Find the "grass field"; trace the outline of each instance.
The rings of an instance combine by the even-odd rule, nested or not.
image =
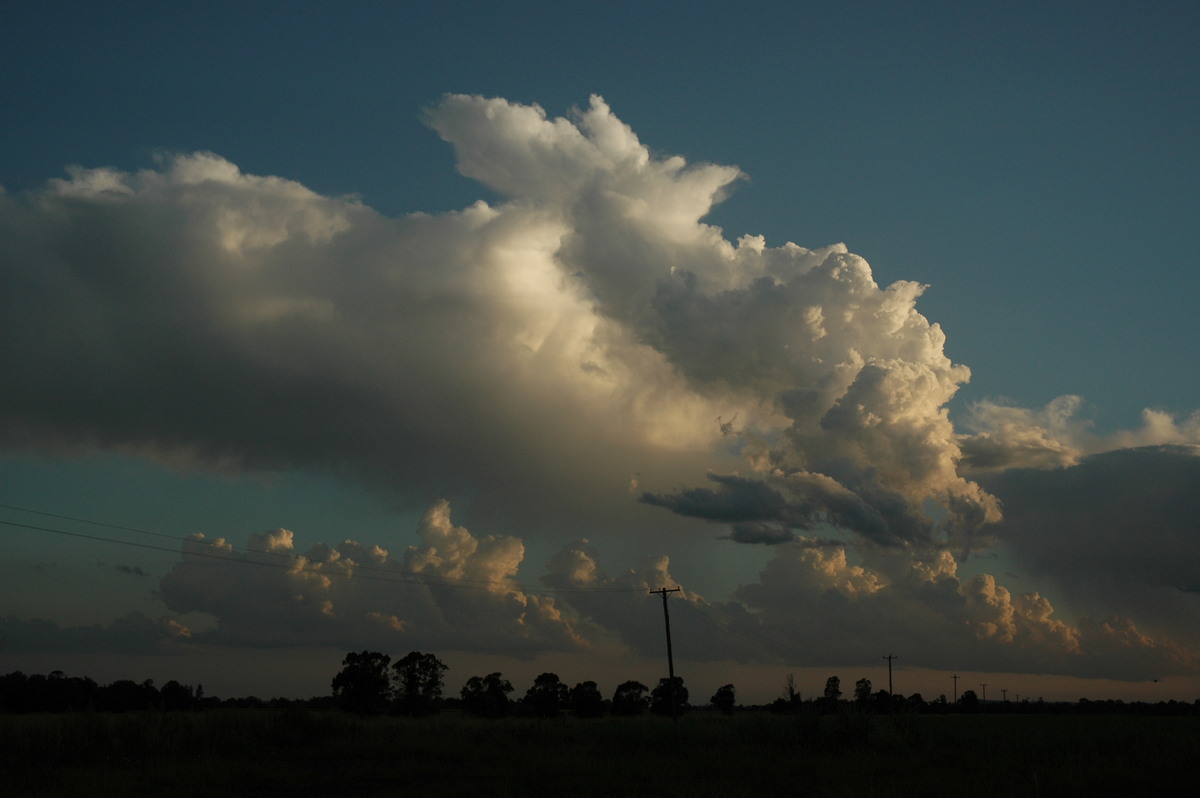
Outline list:
[[[1200,717],[917,715],[875,716],[850,713],[831,716],[692,713],[676,723],[659,717],[542,720],[519,718],[491,721],[447,713],[430,718],[364,717],[314,710],[211,710],[197,713],[0,715],[0,750],[5,794],[16,796],[98,795],[429,796],[1023,796],[1200,796]]]

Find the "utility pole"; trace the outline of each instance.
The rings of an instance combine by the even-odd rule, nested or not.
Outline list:
[[[1006,704],[1007,702],[1007,689],[1003,688],[1001,688],[1002,695],[1002,699]]]
[[[956,673],[952,677],[954,684],[954,698],[953,703],[957,704],[957,681],[959,677]]]
[[[890,654],[882,657],[888,661],[889,689],[888,687],[889,696],[894,695],[892,677],[892,661],[898,657]]]
[[[981,684],[982,692],[982,701],[986,703],[986,689],[987,685],[988,684],[985,683]]]
[[[660,594],[662,598],[666,636],[669,672],[669,693],[671,705],[671,713],[673,720],[677,720],[677,702],[675,686],[675,680],[669,618],[668,602],[668,593],[677,592],[682,589],[678,586],[670,589],[664,588],[649,591],[650,594]]]

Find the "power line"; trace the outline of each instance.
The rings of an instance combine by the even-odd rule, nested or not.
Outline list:
[[[330,572],[315,569],[310,572],[326,576],[406,583],[422,583],[426,580],[436,580],[453,583],[450,586],[473,587],[478,586],[473,584],[455,584],[459,582],[480,582],[479,586],[486,584],[481,580],[459,580],[414,572],[391,572],[355,565],[354,569],[382,571],[380,575],[365,574],[352,572]],[[291,571],[295,561],[315,562],[296,555],[283,555],[277,552],[258,552],[244,549],[244,553],[260,554],[278,557],[290,556],[293,562],[275,562],[241,558],[217,552],[216,542],[194,539],[183,539],[190,542],[213,547],[213,551],[189,551],[187,556],[209,559],[234,564],[250,565]],[[180,553],[178,549],[64,530],[0,520],[0,525],[56,534],[71,537],[175,554]],[[230,554],[238,550],[231,547]],[[403,579],[407,576],[415,577],[411,579]]]
[[[682,612],[681,617],[696,620],[723,634],[735,636],[757,647],[761,650],[777,656],[786,661],[790,659],[799,660],[803,659],[803,652],[798,648],[775,638],[763,630],[736,626],[731,623],[722,624],[715,621],[697,605],[685,602],[681,607]]]
[[[0,503],[0,509],[8,510],[81,523],[123,531],[133,532],[139,534],[174,540],[181,540],[181,538],[164,533],[145,530],[133,527],[119,525],[107,522],[58,514]]]
[[[21,512],[155,537],[182,544],[189,543],[212,547],[213,551],[189,550],[187,556],[290,571],[300,562],[318,567],[304,568],[306,572],[341,578],[475,589],[490,589],[498,584],[487,580],[445,576],[355,563],[350,572],[326,570],[318,566],[338,562],[314,560],[296,552],[263,551],[227,543],[225,553],[218,553],[217,541],[195,536],[182,537],[101,521],[52,513],[0,503],[0,509]],[[170,547],[0,519],[1,525],[75,538],[176,554],[180,554],[180,547]],[[566,593],[639,593],[642,588],[602,587],[591,588],[581,587],[531,588],[518,584],[522,593],[534,595],[552,595]],[[234,554],[253,555],[253,558],[239,557]]]

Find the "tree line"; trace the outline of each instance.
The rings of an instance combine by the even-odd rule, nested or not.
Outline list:
[[[136,681],[119,680],[103,686],[88,677],[71,677],[58,670],[46,675],[37,674],[29,675],[16,671],[0,677],[0,712],[69,712],[90,710],[116,712],[155,710],[190,710],[213,704],[215,700],[206,698],[202,686],[192,687],[173,680],[156,689],[153,680]]]
[[[583,681],[569,687],[557,674],[548,672],[539,675],[521,698],[513,699],[514,686],[498,672],[469,677],[456,698],[445,697],[443,675],[448,668],[433,654],[414,651],[393,663],[388,655],[376,651],[348,652],[331,684],[334,700],[340,709],[363,714],[392,713],[417,716],[436,713],[443,708],[457,708],[465,713],[482,717],[497,718],[517,714],[552,718],[566,712],[582,719],[606,715],[635,716],[647,712],[663,715],[681,712],[689,708],[689,693],[681,677],[663,678],[653,689],[635,680],[621,682],[610,699],[605,698],[594,681]],[[713,706],[732,712],[735,699],[734,685],[724,685],[711,699]]]
[[[139,682],[126,679],[102,685],[89,678],[67,676],[61,671],[28,675],[18,671],[0,676],[0,713],[67,712],[191,711],[209,708],[303,707],[313,709],[339,708],[353,713],[421,716],[452,708],[478,717],[499,718],[514,715],[546,717],[568,714],[586,719],[603,716],[671,715],[673,687],[677,713],[693,709],[683,677],[662,678],[653,689],[635,679],[620,683],[610,698],[603,695],[593,680],[569,686],[553,673],[541,673],[523,695],[515,695],[514,685],[499,672],[470,677],[456,696],[444,695],[444,674],[449,668],[434,655],[414,651],[393,663],[385,653],[348,652],[331,684],[331,694],[307,699],[263,699],[253,696],[223,699],[206,694],[202,685],[191,686],[172,680],[157,688],[152,679]],[[1200,698],[1191,703],[1173,700],[1154,703],[1081,699],[1077,702],[1048,702],[1038,699],[982,701],[971,689],[949,701],[944,694],[928,702],[918,693],[906,696],[873,689],[869,679],[858,679],[849,697],[843,697],[839,676],[828,677],[822,694],[802,697],[789,674],[781,697],[766,705],[746,708],[785,714],[826,714],[842,712],[943,714],[952,713],[1200,715]],[[714,709],[729,714],[736,708],[735,685],[726,683],[707,702]]]
[[[389,667],[390,659],[386,654],[365,651],[348,653],[332,685],[335,705],[350,711],[367,713],[430,714],[444,708],[454,708],[475,716],[497,718],[512,715],[551,717],[566,713],[579,717],[634,716],[647,712],[664,716],[692,709],[683,677],[661,678],[653,690],[636,680],[619,683],[611,698],[605,699],[594,681],[582,681],[570,688],[554,673],[539,674],[521,698],[511,698],[515,687],[498,672],[469,678],[456,698],[443,696],[442,676],[448,668],[433,655],[414,651]],[[1031,700],[982,701],[972,689],[950,701],[943,694],[927,702],[919,692],[907,696],[874,689],[869,678],[856,680],[852,695],[844,699],[839,676],[829,676],[820,695],[803,699],[791,675],[787,676],[782,697],[763,707],[749,707],[784,714],[830,714],[844,712],[884,714],[909,713],[929,714],[972,713],[1200,715],[1200,698],[1191,703],[1172,700],[1154,703],[1080,699],[1078,703]],[[709,707],[730,715],[736,707],[736,690],[732,683],[721,686],[709,700]]]

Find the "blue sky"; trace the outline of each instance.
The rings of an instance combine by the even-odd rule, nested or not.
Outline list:
[[[68,163],[143,168],[155,151],[211,150],[255,174],[287,175],[324,194],[355,193],[384,213],[452,210],[480,197],[479,185],[453,176],[452,154],[420,123],[419,111],[448,91],[497,96],[562,113],[597,92],[653,148],[698,160],[738,164],[750,178],[711,218],[734,236],[749,232],[813,247],[842,240],[869,260],[883,283],[904,278],[931,284],[922,309],[950,332],[950,355],[976,369],[967,396],[1008,396],[1032,405],[1066,392],[1088,396],[1103,427],[1126,424],[1147,405],[1190,411],[1195,384],[1160,343],[1168,337],[1184,352],[1198,342],[1188,317],[1197,286],[1190,237],[1196,202],[1195,10],[1188,4],[1020,3],[987,10],[934,2],[913,8],[891,3],[779,4],[454,4],[442,11],[408,4],[255,3],[249,10],[220,4],[17,4],[6,11],[4,182],[9,191],[38,186]],[[1153,389],[1111,374],[1154,374]]]
[[[518,580],[544,632],[524,648],[471,642],[444,629],[377,644],[460,651],[487,668],[488,656],[568,657],[559,611],[594,649],[653,674],[651,629],[622,628],[614,612],[529,591],[583,576],[569,569],[542,574],[543,565],[585,536],[610,575],[633,571],[654,587],[645,558],[667,555],[699,616],[719,625],[751,623],[755,634],[808,635],[807,653],[749,656],[760,691],[772,695],[787,669],[866,667],[860,647],[819,625],[789,619],[786,609],[845,595],[896,594],[913,576],[888,553],[898,546],[965,601],[954,609],[911,597],[906,617],[924,628],[963,620],[977,631],[957,654],[945,649],[910,659],[931,673],[999,662],[1016,677],[1119,679],[1118,693],[1171,669],[1195,693],[1198,581],[1173,565],[1197,552],[1186,522],[1200,407],[1190,353],[1200,348],[1195,302],[1199,12],[1190,4],[10,4],[0,13],[0,184],[5,190],[7,326],[1,503],[181,536],[197,531],[238,544],[283,526],[295,533],[295,552],[347,539],[381,545],[398,561],[408,545],[445,552],[445,516],[430,512],[444,498],[485,561],[487,535],[509,536],[525,547]],[[909,434],[871,448],[832,405],[868,389],[866,376],[828,395],[823,420],[812,428],[783,397],[808,384],[778,384],[747,364],[765,364],[785,322],[718,309],[720,291],[744,291],[739,308],[764,298],[750,291],[750,272],[726,282],[705,273],[697,224],[717,225],[728,243],[761,234],[765,264],[787,244],[815,250],[840,242],[867,262],[877,289],[912,280],[929,288],[913,300],[918,317],[945,332],[944,354],[970,378],[937,360],[940,350],[912,354],[928,330],[874,331],[873,322],[828,330],[826,352],[930,368],[947,392],[915,398],[923,382],[888,395],[899,419],[923,418],[923,455]],[[87,660],[87,642],[48,642],[18,630],[43,617],[65,630],[84,622],[102,627],[131,610],[195,626],[190,647],[143,661],[155,673],[218,661],[251,638],[215,599],[218,576],[193,574],[186,598],[178,591],[187,564],[169,553],[63,541],[9,527],[9,588],[0,588],[12,656],[39,657],[38,646]],[[595,119],[620,120],[656,162],[736,166],[741,175],[711,178],[719,202],[679,232],[664,202],[670,174],[620,183],[618,172],[586,173],[631,203],[645,203],[644,229],[612,228],[613,218],[561,195],[584,161],[517,161],[536,139],[567,135],[548,126],[522,145],[529,106],[582,130],[591,95],[604,97]],[[214,334],[214,321],[262,286],[209,266],[200,241],[161,231],[194,231],[198,219],[273,207],[332,221],[329,236],[271,241],[263,268],[275,301],[358,311],[371,321],[332,333],[272,326],[260,362]],[[556,382],[559,371],[508,384],[472,356],[560,300],[562,319],[593,317],[649,350],[605,349],[628,372],[618,388],[630,396],[656,385],[679,415],[643,416],[652,396],[597,405],[594,384]],[[1121,530],[1042,528],[1073,503],[1093,495],[1127,495]],[[505,252],[543,251],[529,207],[557,217],[580,245],[525,273]],[[1153,659],[1095,667],[1118,632],[1179,647],[1170,664]],[[627,309],[644,298],[613,258],[660,268],[656,323]],[[117,286],[108,299],[56,300],[50,273],[91,274],[89,285]],[[540,303],[484,301],[495,269],[547,292]],[[372,375],[394,368],[388,387],[413,386],[405,413],[427,412],[425,422],[379,409]],[[107,169],[134,199],[107,206],[68,166]],[[70,566],[97,583],[89,600],[67,600],[42,568]],[[276,646],[351,648],[351,635],[297,628]],[[459,213],[480,199],[505,227],[503,247]],[[882,527],[856,525],[830,484],[890,520]],[[1027,636],[1058,637],[1075,654],[1011,655]],[[324,421],[380,444],[355,446],[319,441],[311,427]],[[1105,595],[1120,562],[1148,561],[1132,591]],[[803,305],[809,264],[772,277]],[[468,303],[474,316],[441,316],[422,289]],[[588,273],[593,307],[558,292],[564,282]],[[366,298],[403,286],[395,323]],[[1005,517],[956,526],[958,501]],[[593,418],[614,424],[592,441],[562,417]],[[95,564],[137,566],[151,576],[121,582]],[[184,189],[223,176],[228,193],[201,197]],[[906,520],[892,519],[880,495],[909,497]],[[704,433],[697,420],[710,408],[733,435]],[[290,364],[274,388],[253,363]],[[830,294],[822,308],[828,323],[851,295]],[[1049,626],[1023,595],[1053,603]],[[699,287],[689,294],[670,280],[692,271]],[[345,598],[360,614],[374,612],[366,595]],[[275,175],[310,194],[251,180]],[[1146,474],[1165,495],[1148,508]],[[982,619],[972,595],[1007,620]],[[642,356],[663,357],[670,367],[651,373]],[[463,278],[406,277],[438,262],[435,273]],[[748,545],[769,526],[777,545]],[[447,102],[447,94],[504,100]]]

